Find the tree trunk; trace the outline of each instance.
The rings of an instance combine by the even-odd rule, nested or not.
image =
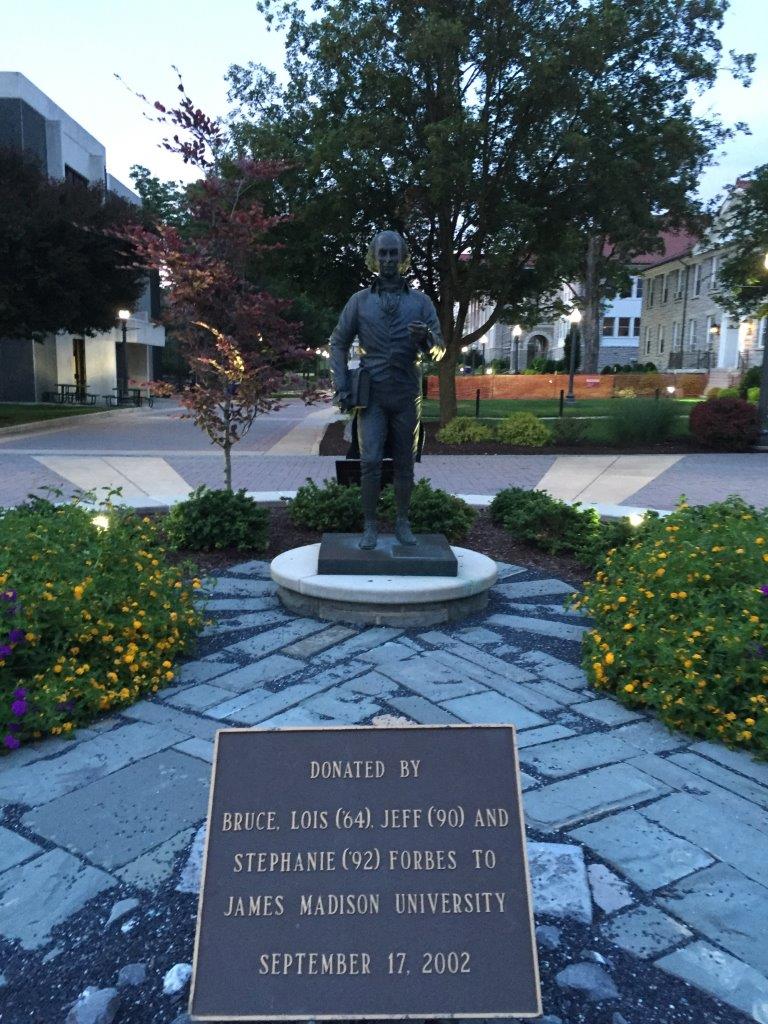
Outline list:
[[[590,235],[587,241],[583,290],[583,313],[581,329],[582,339],[582,372],[596,374],[598,366],[601,336],[601,309],[602,303],[600,273],[600,261],[603,245],[603,237],[599,235]]]
[[[456,378],[456,354],[454,348],[449,346],[444,357],[438,365],[439,371],[439,391],[440,422],[443,427],[457,416]]]

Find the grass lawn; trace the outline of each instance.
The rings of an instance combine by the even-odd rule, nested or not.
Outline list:
[[[97,412],[105,410],[88,406],[65,406],[47,403],[29,404],[0,403],[0,427],[11,426]]]
[[[486,421],[505,417],[511,413],[526,411],[542,417],[557,417],[559,413],[559,398],[550,399],[489,399],[480,401],[480,417]],[[571,407],[566,407],[572,415],[591,417],[592,416],[608,416],[619,399],[579,398]],[[425,399],[423,405],[422,416],[424,420],[439,420],[439,402],[435,399]],[[458,402],[458,415],[474,417],[475,413],[475,400],[463,400]],[[691,398],[674,400],[680,415],[688,416],[694,403],[700,400]],[[652,397],[646,401],[654,401]]]

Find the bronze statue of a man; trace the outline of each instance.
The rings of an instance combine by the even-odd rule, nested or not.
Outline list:
[[[388,434],[391,442],[396,510],[395,536],[402,545],[413,545],[417,542],[411,530],[408,514],[414,479],[414,459],[418,441],[421,401],[420,357],[429,353],[436,359],[442,358],[445,348],[434,304],[424,293],[409,287],[403,276],[409,265],[408,249],[404,238],[398,233],[389,230],[376,233],[369,247],[367,265],[377,276],[370,287],[360,290],[348,301],[330,338],[331,370],[336,391],[335,400],[343,412],[353,410],[348,364],[350,345],[358,337],[361,353],[361,369],[369,373],[370,391],[367,406],[358,410],[358,435],[361,458],[361,483],[364,525],[360,548],[374,549],[377,542],[377,506],[381,483],[381,463]]]

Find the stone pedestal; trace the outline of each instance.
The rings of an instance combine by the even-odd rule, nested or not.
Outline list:
[[[325,574],[318,571],[320,543],[292,549],[278,556],[271,562],[271,577],[278,585],[278,595],[286,608],[295,613],[332,621],[363,625],[383,625],[423,627],[455,621],[482,610],[487,604],[488,590],[497,580],[496,562],[486,556],[460,547],[450,549],[456,560],[456,576],[399,575],[367,573]]]
[[[319,551],[317,573],[323,575],[443,576],[456,578],[458,571],[457,559],[444,534],[418,534],[416,545],[403,545],[392,535],[379,535],[376,547],[370,551],[359,548],[360,533],[325,533],[322,537]]]

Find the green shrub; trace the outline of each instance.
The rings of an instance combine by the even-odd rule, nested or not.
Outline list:
[[[295,525],[316,531],[357,532],[362,528],[363,518],[359,486],[343,486],[333,481],[325,481],[321,487],[309,479],[289,504],[290,518]],[[409,512],[414,531],[418,533],[444,533],[452,542],[463,539],[474,521],[475,514],[472,508],[461,499],[442,490],[433,488],[428,480],[421,479],[414,487]],[[390,486],[383,489],[378,510],[383,520],[393,523],[395,516],[394,489]]]
[[[292,522],[298,526],[315,531],[356,532],[362,528],[363,518],[360,491],[360,486],[343,486],[332,480],[327,480],[320,486],[308,479],[306,484],[299,488],[296,497],[289,502],[289,515]]]
[[[706,392],[706,399],[712,399],[720,397],[721,391],[722,389],[718,387],[711,387]]]
[[[183,582],[184,568],[166,563],[156,527],[147,519],[105,503],[95,510],[84,506],[82,498],[60,507],[37,497],[27,504],[0,512],[0,734],[4,748],[12,750],[24,742],[48,734],[70,734],[75,727],[90,722],[102,711],[126,706],[166,685],[173,677],[173,659],[188,648],[201,621],[191,597],[201,581]]]
[[[637,397],[637,392],[635,388],[631,387],[627,387],[619,389],[615,392],[615,397],[622,399],[633,399]]]
[[[208,551],[225,548],[262,551],[267,549],[269,512],[247,496],[245,491],[210,490],[203,485],[192,492],[189,498],[171,507],[163,523],[165,533],[172,548],[194,551]]]
[[[739,389],[736,387],[723,387],[725,388],[720,388],[717,397],[722,398],[739,398],[740,396]]]
[[[584,639],[584,666],[595,687],[613,692],[629,706],[654,708],[668,726],[768,755],[768,510],[759,511],[733,496],[722,503],[692,508],[682,503],[671,516],[648,522],[635,542],[609,554],[575,606],[585,608],[593,617],[596,629]]]
[[[447,444],[459,444],[473,442],[485,442],[493,439],[493,429],[475,418],[467,417],[456,417],[438,431],[436,437],[439,442]]]
[[[563,416],[554,421],[552,425],[552,435],[554,443],[560,445],[578,445],[586,441],[589,431],[590,420],[568,416]]]
[[[552,431],[531,412],[517,412],[507,416],[496,426],[496,439],[505,444],[541,447],[551,442],[552,438]]]
[[[604,527],[596,510],[582,509],[579,503],[570,504],[554,498],[545,492],[512,487],[501,491],[494,498],[490,507],[491,520],[502,526],[517,539],[552,554],[571,553],[587,564],[593,564],[617,537],[616,531]]]
[[[760,387],[751,387],[747,389],[746,400],[750,402],[755,404],[759,403],[760,393]]]
[[[746,398],[750,388],[760,387],[762,374],[762,370],[760,366],[752,366],[745,372],[739,383],[739,393],[741,398]]]
[[[616,399],[611,405],[607,424],[609,435],[614,443],[621,446],[660,443],[667,439],[672,432],[677,414],[675,403],[668,399],[653,400],[647,399]]]
[[[410,507],[410,520],[415,533],[443,533],[452,542],[462,541],[475,520],[475,512],[465,501],[441,489],[433,488],[428,480],[422,479],[417,482],[413,490]],[[395,517],[395,504],[394,489],[390,486],[383,490],[379,508],[383,519],[393,522]]]

